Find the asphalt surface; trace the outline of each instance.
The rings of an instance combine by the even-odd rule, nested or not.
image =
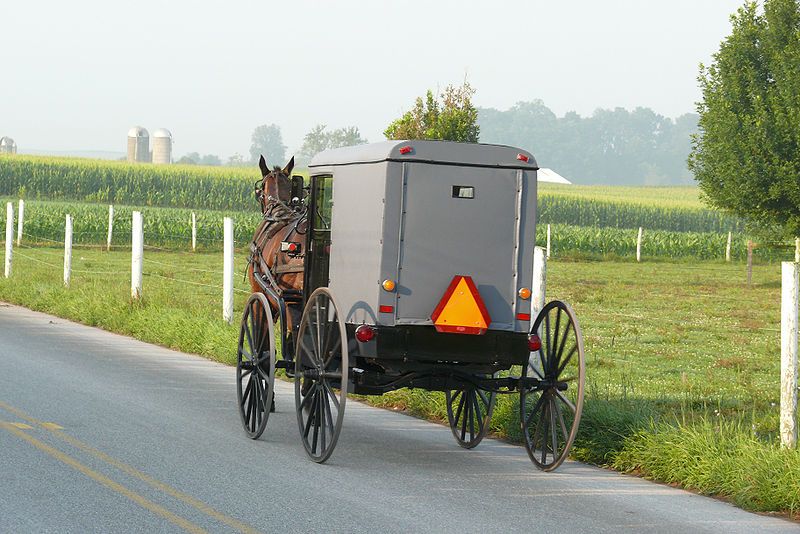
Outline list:
[[[800,525],[782,519],[747,513],[723,502],[578,463],[566,462],[555,474],[536,471],[522,448],[488,438],[474,451],[459,448],[447,428],[348,400],[343,433],[332,458],[322,466],[308,460],[299,440],[291,383],[277,383],[276,409],[261,440],[251,441],[242,432],[236,407],[233,368],[14,306],[0,304],[0,532],[287,532],[474,532],[479,531],[524,532],[798,532]]]

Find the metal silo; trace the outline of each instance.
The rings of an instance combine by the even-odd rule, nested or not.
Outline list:
[[[16,154],[17,148],[15,141],[11,138],[6,136],[1,138],[0,139],[0,154]]]
[[[163,128],[160,128],[153,133],[153,145],[152,162],[155,164],[168,164],[172,162],[171,158],[172,146],[172,134],[167,130]]]
[[[146,129],[142,127],[137,126],[130,129],[128,133],[127,158],[127,162],[150,162],[149,145],[149,135]]]

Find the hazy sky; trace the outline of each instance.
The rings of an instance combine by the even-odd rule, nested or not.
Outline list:
[[[338,2],[286,0],[203,2],[132,0],[126,2],[10,0],[3,3],[0,22],[0,134],[13,136],[21,149],[124,151],[128,127],[139,124],[151,130],[164,126],[173,132],[176,156],[192,151],[228,156],[236,152],[247,154],[253,127],[267,122],[280,124],[289,151],[298,148],[306,131],[319,122],[334,128],[355,124],[370,141],[381,141],[383,128],[427,89],[468,80],[477,90],[476,105],[504,109],[521,100],[541,99],[559,115],[571,109],[588,116],[595,108],[648,106],[669,117],[692,111],[699,96],[696,81],[698,63],[708,60],[730,28],[729,16],[743,0],[573,0],[394,2],[343,0]]]

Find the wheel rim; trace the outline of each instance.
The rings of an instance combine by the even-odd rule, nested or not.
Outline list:
[[[341,431],[347,395],[348,363],[347,336],[345,326],[332,295],[327,288],[318,288],[310,297],[304,310],[298,334],[298,349],[295,361],[295,394],[297,418],[302,442],[309,457],[316,462],[324,462],[330,457],[336,445]]]
[[[445,391],[448,420],[451,431],[459,445],[469,449],[478,445],[488,432],[496,395],[476,388],[461,390]]]
[[[237,354],[237,398],[240,418],[246,434],[252,439],[260,437],[266,426],[274,393],[275,360],[274,333],[274,326],[268,302],[263,294],[252,294],[246,305],[242,319]]]
[[[535,388],[520,387],[520,418],[526,449],[532,461],[540,468],[546,471],[556,469],[567,457],[578,430],[583,406],[585,371],[584,351],[582,333],[572,310],[565,302],[553,301],[546,305],[537,317],[531,332],[540,335],[542,345],[538,352],[531,353],[528,364],[524,366],[522,376],[536,378],[544,382],[543,386]]]

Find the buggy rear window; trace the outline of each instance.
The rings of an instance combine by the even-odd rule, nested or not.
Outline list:
[[[452,198],[474,199],[474,186],[469,186],[453,185],[452,188]]]

